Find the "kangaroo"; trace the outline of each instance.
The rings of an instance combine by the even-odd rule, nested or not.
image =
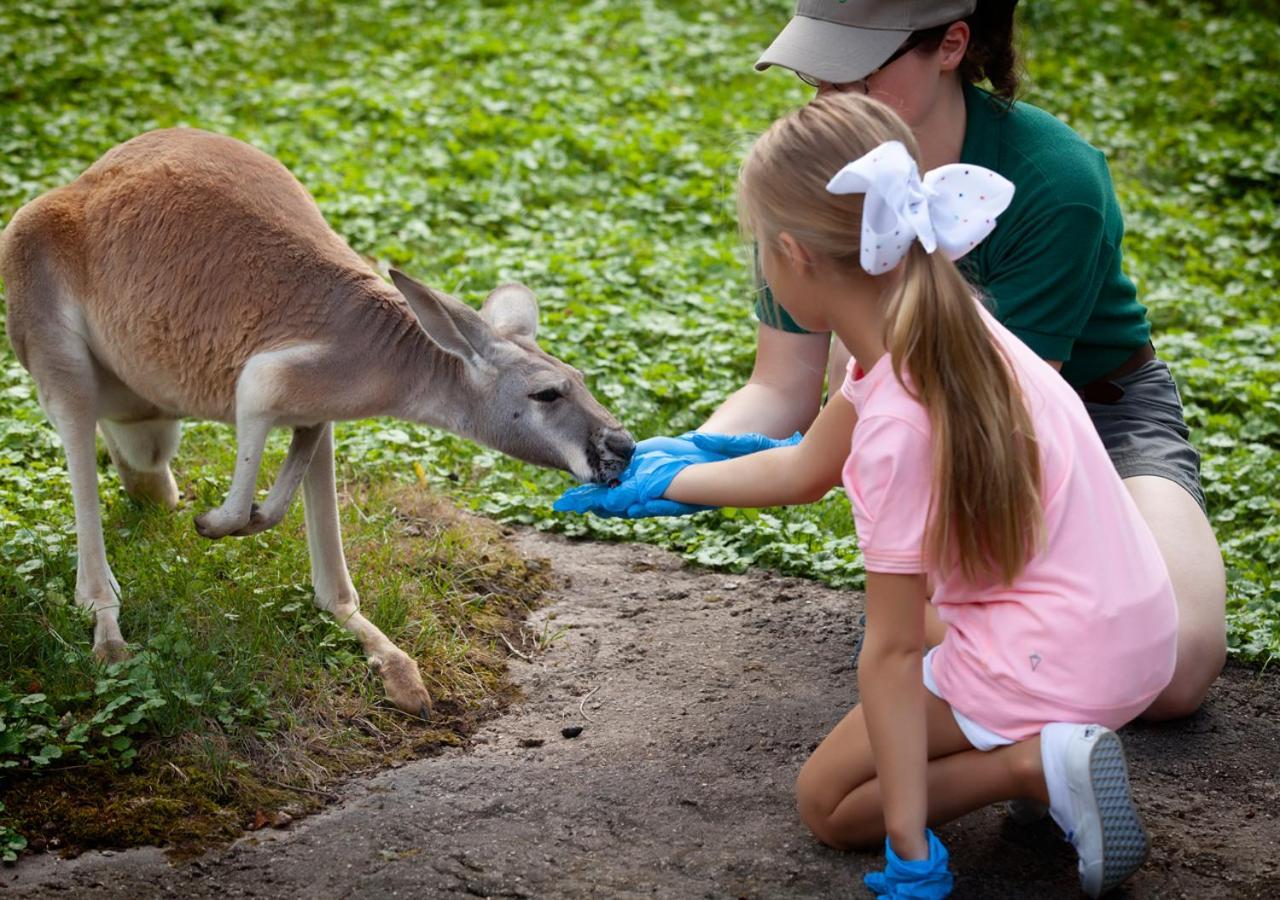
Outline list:
[[[333,421],[389,415],[449,430],[529,462],[568,471],[581,481],[607,482],[621,474],[635,449],[632,438],[589,392],[580,373],[536,346],[537,304],[531,290],[517,283],[490,292],[480,311],[393,270],[391,287],[327,225],[310,194],[280,162],[260,150],[226,136],[185,128],[147,132],[110,150],[70,184],[47,192],[21,208],[0,235],[0,275],[6,284],[8,336],[64,446],[75,512],[78,559],[75,600],[94,613],[94,654],[108,663],[129,656],[117,621],[122,592],[106,560],[97,489],[95,429],[99,429],[127,493],[175,509],[179,492],[169,465],[179,443],[181,417],[197,417],[235,424],[237,457],[224,503],[195,517],[195,528],[207,538],[254,534],[280,522],[301,485],[315,602],[357,637],[395,707],[426,718],[431,702],[415,662],[361,614],[342,548],[334,475]],[[253,498],[267,433],[278,426],[293,429],[286,460],[261,505]]]

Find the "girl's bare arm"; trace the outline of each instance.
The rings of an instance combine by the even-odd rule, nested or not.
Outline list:
[[[760,452],[720,462],[690,466],[677,475],[663,494],[667,499],[710,506],[763,507],[816,502],[840,481],[842,468],[848,456],[856,414],[848,400],[837,392],[828,402],[799,444]]]
[[[886,831],[896,854],[905,859],[926,859],[929,855],[926,837],[928,744],[925,689],[922,678],[922,648],[924,641],[924,613],[927,600],[926,576],[889,574],[867,572],[866,637],[859,661],[858,674],[859,691],[881,791]]]

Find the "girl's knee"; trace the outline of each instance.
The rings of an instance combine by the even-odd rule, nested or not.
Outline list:
[[[847,824],[837,825],[830,814],[810,811],[808,815],[802,807],[801,819],[816,839],[823,844],[833,849],[841,851],[870,850],[878,849],[884,838],[883,828],[870,827],[864,828],[852,827]]]
[[[831,807],[821,787],[820,780],[815,774],[811,759],[802,768],[796,779],[795,792],[797,811],[802,821],[821,839],[819,832]]]
[[[831,828],[831,816],[838,804],[839,798],[832,798],[830,790],[818,773],[811,758],[801,770],[796,780],[795,791],[797,810],[800,819],[820,842],[839,849],[839,843]]]
[[[798,793],[797,798],[797,808],[801,820],[817,840],[827,846],[837,850],[849,850],[857,848],[857,844],[849,839],[849,835],[836,827],[830,811],[825,810],[821,807],[808,803]]]
[[[801,820],[818,841],[834,849],[845,850],[875,849],[883,838],[883,827],[880,818],[869,828],[862,828],[857,823],[848,821],[836,822],[836,812],[845,798],[836,794],[828,783],[818,775],[817,768],[806,765],[797,777],[796,786],[797,812]]]

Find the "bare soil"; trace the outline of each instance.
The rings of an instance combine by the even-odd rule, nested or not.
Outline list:
[[[816,844],[793,813],[792,780],[811,749],[857,699],[852,662],[861,596],[759,571],[733,576],[687,566],[671,554],[649,546],[588,543],[521,531],[514,542],[525,555],[548,558],[559,581],[551,602],[533,616],[530,627],[546,636],[568,629],[546,652],[511,664],[526,699],[475,733],[468,745],[345,786],[335,806],[282,830],[265,830],[193,861],[173,865],[158,849],[84,855],[71,861],[44,854],[0,872],[0,897],[592,897],[865,897],[860,876],[879,862],[875,854],[840,854]],[[1116,896],[1134,898],[1280,898],[1280,678],[1231,665],[1198,715],[1172,724],[1131,726],[1123,732],[1135,791],[1154,843],[1149,864]],[[1077,897],[1073,852],[1049,823],[1019,828],[992,807],[939,830],[952,853],[958,897]]]

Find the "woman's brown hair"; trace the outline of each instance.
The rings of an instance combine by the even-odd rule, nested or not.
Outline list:
[[[1010,364],[985,323],[971,287],[950,260],[913,242],[901,270],[877,277],[886,291],[884,340],[897,378],[927,409],[933,433],[933,483],[925,551],[929,562],[944,569],[958,568],[970,582],[995,577],[1011,583],[1037,549],[1042,529],[1039,450],[1028,410]],[[915,158],[919,152],[909,128],[888,106],[858,93],[830,93],[778,121],[755,142],[742,166],[739,185],[739,213],[743,228],[766,247],[776,247],[780,235],[787,232],[822,264],[851,279],[871,278],[859,264],[863,194],[831,194],[825,184],[841,167],[888,140],[901,141]]]
[[[1010,103],[1015,99],[1020,79],[1020,63],[1014,43],[1014,13],[1018,0],[978,0],[975,11],[965,19],[970,28],[970,42],[959,71],[960,77],[973,84],[985,80],[990,82],[994,93]]]
[[[969,26],[970,36],[965,56],[958,70],[959,77],[967,83],[978,84],[985,80],[990,82],[993,94],[1010,104],[1016,97],[1021,79],[1021,63],[1016,50],[1014,38],[1015,25],[1014,14],[1018,0],[978,0],[974,12],[962,20]],[[905,42],[913,48],[919,47],[929,51],[936,50],[950,27],[950,23],[914,32]]]

